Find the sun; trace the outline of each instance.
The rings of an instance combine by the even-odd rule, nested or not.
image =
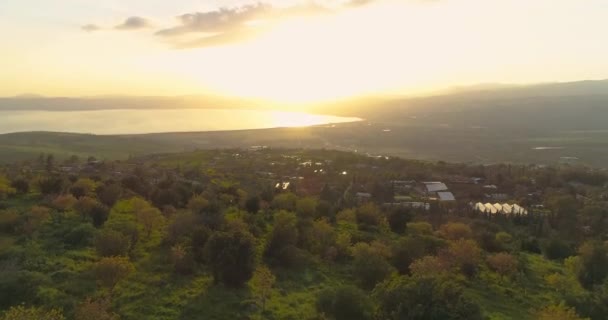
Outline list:
[[[406,53],[406,43],[395,42],[393,36],[385,36],[386,30],[397,29],[404,18],[403,11],[395,10],[395,5],[386,4],[350,10],[336,14],[294,18],[279,23],[270,31],[254,39],[231,45],[183,50],[166,57],[163,61],[156,61],[156,66],[166,64],[169,70],[188,78],[202,87],[224,95],[258,98],[280,102],[296,104],[332,100],[384,91],[402,84],[405,73],[401,72],[403,63],[402,54]]]

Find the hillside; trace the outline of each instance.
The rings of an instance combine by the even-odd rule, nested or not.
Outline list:
[[[608,178],[605,173],[583,169],[565,169],[499,165],[482,167],[443,163],[438,164],[394,158],[377,158],[326,150],[246,150],[232,149],[134,157],[127,161],[74,160],[60,165],[50,156],[0,167],[0,312],[9,310],[6,316],[26,312],[50,319],[51,312],[74,320],[97,319],[360,319],[558,319],[567,315],[602,319],[606,312],[607,247],[601,240],[606,239]],[[477,212],[469,203],[489,201],[521,204],[526,212]],[[442,181],[455,197],[454,201],[438,201],[435,193],[426,190],[424,181]],[[506,195],[495,201],[489,193]]]

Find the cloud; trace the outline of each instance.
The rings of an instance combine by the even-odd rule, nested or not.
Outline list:
[[[224,32],[243,27],[246,22],[251,21],[269,14],[273,11],[272,6],[262,3],[255,4],[231,8],[221,8],[214,11],[189,13],[178,16],[177,18],[180,24],[177,26],[158,31],[155,35],[169,37],[182,35],[187,33],[200,32]]]
[[[97,31],[101,29],[100,27],[94,24],[87,24],[82,26],[81,25],[81,30],[88,32],[92,32]]]
[[[132,16],[128,18],[124,21],[124,22],[116,26],[115,25],[115,29],[120,30],[134,30],[139,29],[146,28],[150,26],[150,22],[146,19],[141,17],[136,16]]]
[[[347,5],[345,6],[354,7],[358,7],[362,6],[367,5],[375,1],[376,0],[351,0],[345,4]]]
[[[253,38],[270,29],[275,22],[292,17],[323,14],[330,13],[332,9],[310,2],[288,7],[275,7],[266,3],[258,2],[258,3],[235,7],[226,7],[211,11],[187,13],[177,17],[178,25],[160,30],[154,33],[177,48],[186,48],[215,46]],[[192,35],[199,35],[197,39],[192,40]]]

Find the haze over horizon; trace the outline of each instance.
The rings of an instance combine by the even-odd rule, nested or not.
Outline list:
[[[61,6],[47,1],[29,1],[5,0],[0,5],[0,34],[3,53],[0,96],[14,96],[29,92],[47,96],[95,96],[100,95],[171,96],[206,94],[294,103],[316,102],[380,94],[398,94],[415,95],[443,90],[447,88],[487,83],[526,84],[608,78],[608,45],[599,39],[599,30],[608,30],[608,22],[604,18],[608,3],[601,1],[544,0],[536,1],[425,0],[395,1],[388,0],[266,1],[147,1],[137,0],[117,1],[64,0]]]

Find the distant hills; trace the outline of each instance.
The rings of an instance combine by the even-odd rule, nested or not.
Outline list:
[[[106,158],[125,158],[131,155],[201,149],[244,147],[255,145],[292,148],[323,148],[433,160],[482,163],[510,162],[555,164],[563,161],[608,168],[608,80],[520,86],[479,86],[454,90],[448,93],[427,97],[370,97],[301,107],[317,113],[361,117],[366,122],[306,128],[251,130],[216,132],[168,133],[143,135],[101,136],[37,132],[0,135],[0,162],[32,158],[43,152],[66,156],[71,154],[90,155]],[[72,110],[194,108],[277,109],[279,105],[258,101],[200,96],[178,97],[105,97],[83,98],[50,98],[28,95],[19,97],[0,99],[0,110]]]
[[[521,128],[546,131],[577,130],[608,130],[608,80],[545,84],[525,86],[507,86],[487,88],[473,87],[460,89],[456,92],[433,96],[412,98],[372,98],[340,104],[328,104],[316,110],[332,110],[339,115],[355,115],[372,121],[385,122],[394,122],[410,125],[431,125],[515,129]]]

